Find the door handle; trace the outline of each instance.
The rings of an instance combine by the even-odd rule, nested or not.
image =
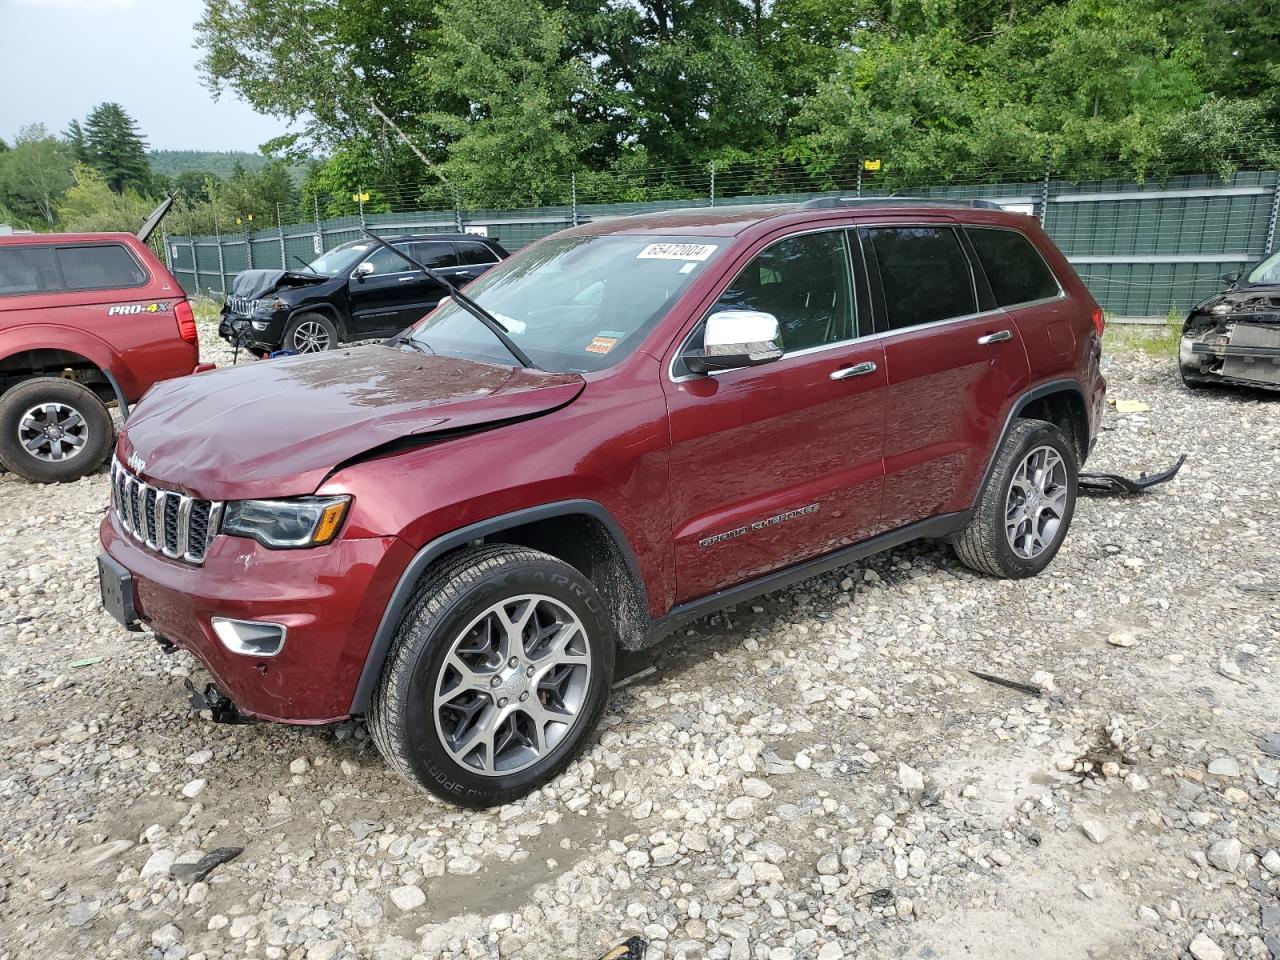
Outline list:
[[[1012,339],[1012,331],[1005,329],[979,337],[976,342],[980,345],[987,345],[999,342],[1007,341]]]
[[[865,375],[875,372],[877,368],[876,364],[871,361],[866,361],[834,371],[830,374],[830,379],[835,380],[842,380],[853,377]]]

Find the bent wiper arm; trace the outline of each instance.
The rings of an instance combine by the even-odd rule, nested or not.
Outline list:
[[[490,313],[466,295],[446,276],[420,262],[402,250],[394,246],[367,228],[362,231],[372,239],[447,288],[450,292],[451,298],[488,328],[519,363],[524,368],[539,369],[528,356],[509,336],[507,328]]]

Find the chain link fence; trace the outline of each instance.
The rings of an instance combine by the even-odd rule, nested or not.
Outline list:
[[[331,247],[360,237],[365,226],[385,234],[474,232],[494,237],[511,251],[570,226],[637,213],[695,206],[789,202],[821,196],[909,196],[948,199],[989,199],[1038,218],[1112,318],[1165,318],[1222,289],[1222,274],[1234,273],[1277,249],[1277,216],[1280,211],[1280,171],[1267,169],[1169,175],[1141,182],[1121,175],[1074,181],[1058,178],[1048,161],[1039,170],[974,168],[951,171],[946,183],[913,185],[910,175],[889,176],[864,161],[821,167],[769,158],[720,168],[659,168],[611,174],[569,175],[563,185],[563,203],[535,207],[467,208],[456,190],[450,208],[437,210],[422,200],[442,195],[440,183],[360,186],[348,197],[314,197],[288,212],[278,209],[275,227],[249,229],[246,223],[207,235],[165,234],[164,252],[170,268],[189,295],[222,296],[237,273],[247,268],[299,268]],[[348,208],[352,212],[332,217],[325,213]],[[1099,174],[1111,172],[1099,163]]]

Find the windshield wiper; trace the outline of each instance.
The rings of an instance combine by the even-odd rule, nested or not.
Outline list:
[[[372,239],[447,288],[452,299],[488,328],[519,363],[524,368],[539,369],[528,356],[509,336],[507,328],[488,311],[463,293],[448,277],[418,261],[402,250],[394,246],[367,228],[362,231]]]
[[[385,341],[386,345],[396,347],[404,345],[408,345],[418,352],[430,355],[434,355],[435,351],[431,349],[429,345],[421,341],[419,341],[409,336],[400,335]]]
[[[290,256],[302,264],[304,268],[308,273],[315,274],[316,272],[311,268],[311,264],[295,254],[290,253]]]

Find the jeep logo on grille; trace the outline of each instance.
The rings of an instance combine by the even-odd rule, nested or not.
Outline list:
[[[146,465],[145,459],[136,452],[131,452],[126,460],[127,467],[136,474],[142,474],[145,469]]]

